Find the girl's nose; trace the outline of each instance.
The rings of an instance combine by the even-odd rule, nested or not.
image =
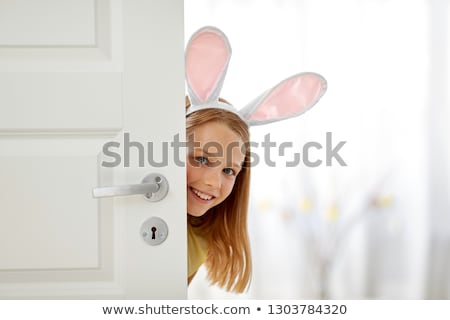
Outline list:
[[[204,176],[204,183],[209,186],[219,189],[221,186],[221,177],[222,179],[221,173],[221,169],[219,168],[208,168]]]

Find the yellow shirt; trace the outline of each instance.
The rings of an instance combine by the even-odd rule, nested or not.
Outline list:
[[[206,260],[208,251],[208,244],[206,240],[198,234],[192,226],[189,223],[188,226],[188,277],[192,276],[200,267]]]

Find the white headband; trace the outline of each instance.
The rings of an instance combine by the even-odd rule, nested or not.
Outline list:
[[[186,48],[185,58],[186,78],[188,93],[191,103],[186,115],[199,110],[213,108],[225,109],[238,115],[250,126],[259,125],[295,117],[305,112],[318,102],[327,89],[327,82],[321,75],[310,72],[298,73],[282,81],[257,97],[240,110],[218,100],[224,81],[231,55],[231,47],[225,34],[220,30],[214,27],[206,26],[195,32],[191,37]]]

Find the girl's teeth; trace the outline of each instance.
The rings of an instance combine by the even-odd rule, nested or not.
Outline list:
[[[194,193],[202,199],[205,200],[211,200],[212,198],[212,196],[205,194],[197,190],[193,189]]]

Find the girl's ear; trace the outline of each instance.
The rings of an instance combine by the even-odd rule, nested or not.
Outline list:
[[[193,105],[201,105],[217,101],[222,88],[228,65],[231,55],[231,48],[228,40],[224,33],[215,27],[208,26],[200,29],[192,35],[187,45],[185,56],[185,63],[187,88],[191,101]]]
[[[251,102],[239,112],[247,121],[249,125],[259,125],[291,118],[299,115],[303,113],[313,106],[320,99],[327,89],[327,84],[325,79],[319,74],[309,73],[301,73],[290,77],[284,80],[269,90],[265,92]]]

